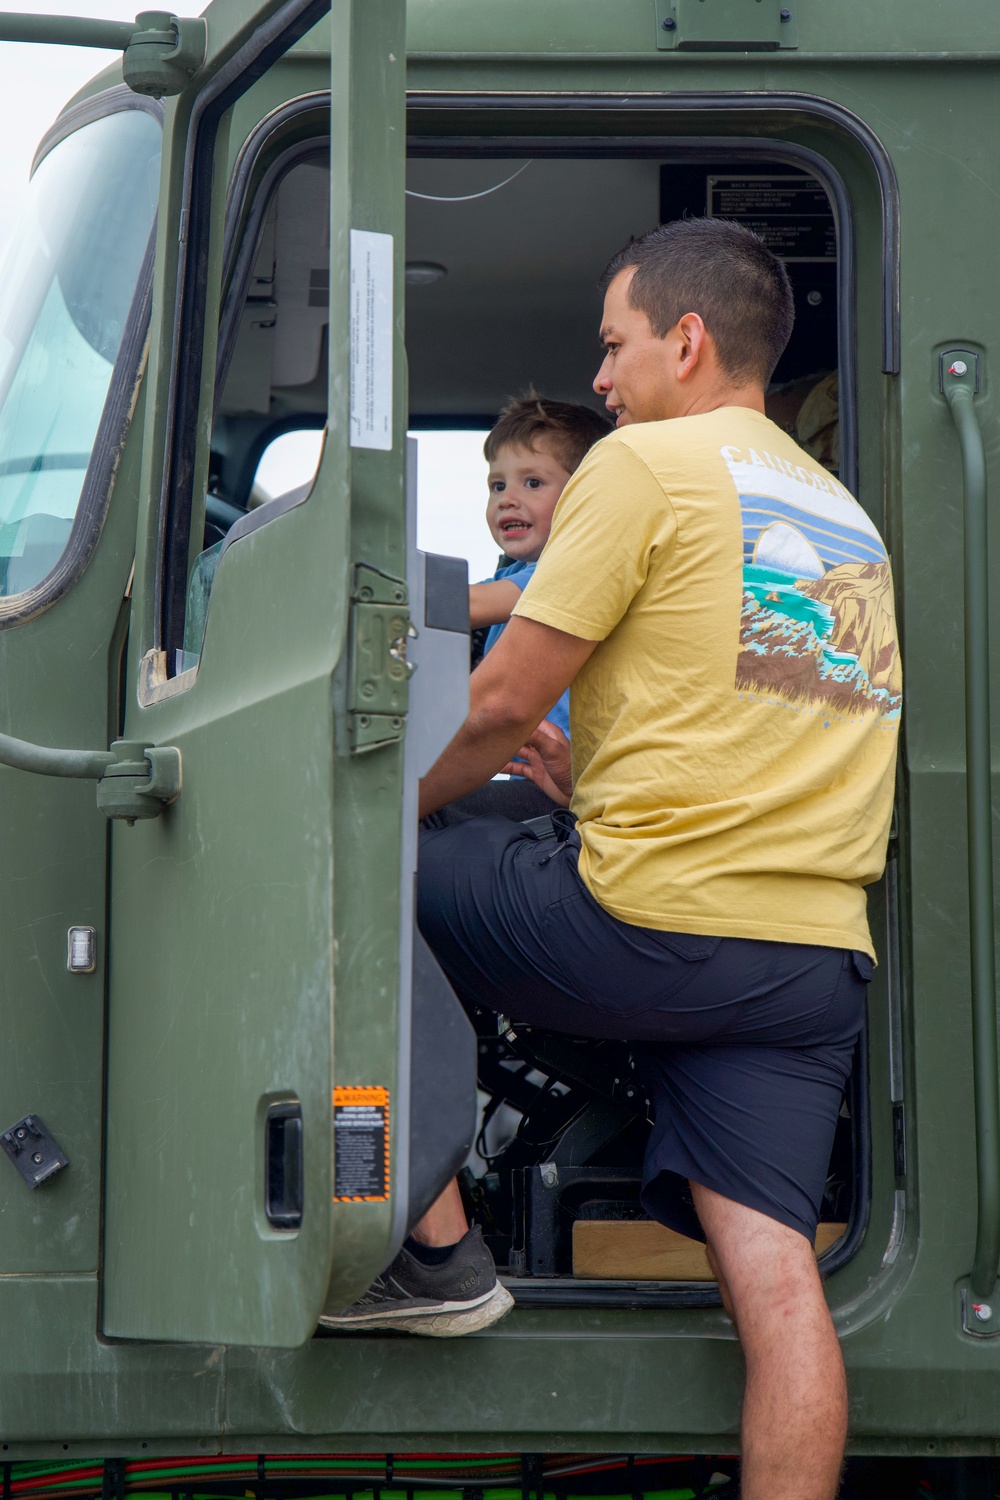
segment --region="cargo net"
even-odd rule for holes
[[[577,1496],[595,1500],[696,1500],[709,1495],[721,1500],[736,1493],[736,1459],[712,1456],[464,1454],[419,1454],[253,1455],[151,1459],[114,1459],[89,1463],[4,1463],[2,1500],[61,1500],[68,1496],[89,1500],[123,1500],[126,1495],[160,1496],[167,1500],[325,1500],[473,1500],[567,1500]]]

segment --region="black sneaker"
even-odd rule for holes
[[[500,1320],[514,1306],[511,1294],[497,1281],[494,1263],[477,1224],[460,1240],[446,1261],[433,1267],[422,1264],[403,1247],[390,1267],[380,1275],[357,1303],[338,1315],[322,1315],[319,1320],[321,1327],[339,1330],[397,1329],[429,1336],[454,1337],[483,1329]]]

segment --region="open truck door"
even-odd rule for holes
[[[402,335],[405,10],[403,0],[269,0],[250,15],[243,0],[214,0],[200,22],[148,14],[125,54],[124,79],[147,94],[167,93],[146,377],[140,395],[141,444],[122,413],[115,438],[131,456],[117,480],[139,492],[135,567],[117,629],[128,629],[116,743],[87,757],[40,764],[32,746],[5,745],[9,765],[93,780],[110,827],[107,923],[86,909],[108,971],[101,1328],[104,1337],[295,1347],[311,1336],[322,1308],[341,1309],[363,1291],[468,1152],[474,1123],[475,1049],[471,1028],[413,927],[417,778],[459,724],[467,695],[467,596],[463,567],[415,551],[414,484],[406,465],[406,377]],[[308,303],[322,325],[316,381],[329,393],[322,455],[314,481],[236,515],[213,498],[213,423],[233,297],[266,330],[281,316],[257,286],[269,248],[267,218],[247,209],[284,151],[304,145],[329,198],[321,264],[308,266]],[[268,69],[294,47],[314,58],[328,37],[332,87],[293,101],[277,93]],[[90,887],[103,889],[106,859],[92,802],[84,819]],[[95,646],[111,647],[121,580]],[[32,777],[32,797],[52,796],[55,783]]]
[[[315,481],[248,512],[218,546],[207,612],[202,558],[220,327],[245,241],[258,257],[267,230],[235,225],[232,183],[276,101],[268,96],[268,66],[319,20],[323,7],[298,0],[263,7],[251,26],[242,0],[216,0],[207,11],[209,53],[195,97],[182,96],[167,122],[152,370],[123,739],[180,757],[180,795],[157,819],[112,825],[103,1331],[109,1336],[294,1346],[310,1337],[323,1306],[345,1307],[391,1259],[409,1226],[469,1150],[475,1104],[472,1032],[425,951],[418,952],[419,1003],[441,1011],[427,1019],[442,1050],[441,1094],[431,1078],[412,1079],[411,988],[416,764],[406,748],[413,592],[421,592],[406,504],[406,381],[402,331],[405,20],[404,0],[335,0],[330,10],[329,260],[309,273],[314,290],[328,280],[328,422]],[[462,620],[444,643],[464,685]],[[422,1104],[440,1112],[421,1124]]]

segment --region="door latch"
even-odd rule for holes
[[[364,753],[402,740],[408,703],[408,683],[414,667],[407,659],[407,641],[414,633],[409,614],[407,584],[367,564],[355,565],[349,628],[349,657],[348,716],[351,754]]]

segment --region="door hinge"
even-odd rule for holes
[[[406,583],[364,563],[355,565],[349,628],[349,658],[348,715],[351,753],[362,753],[402,740],[408,703],[408,683],[414,667],[407,660],[407,639],[414,633],[408,610],[408,595]]]

